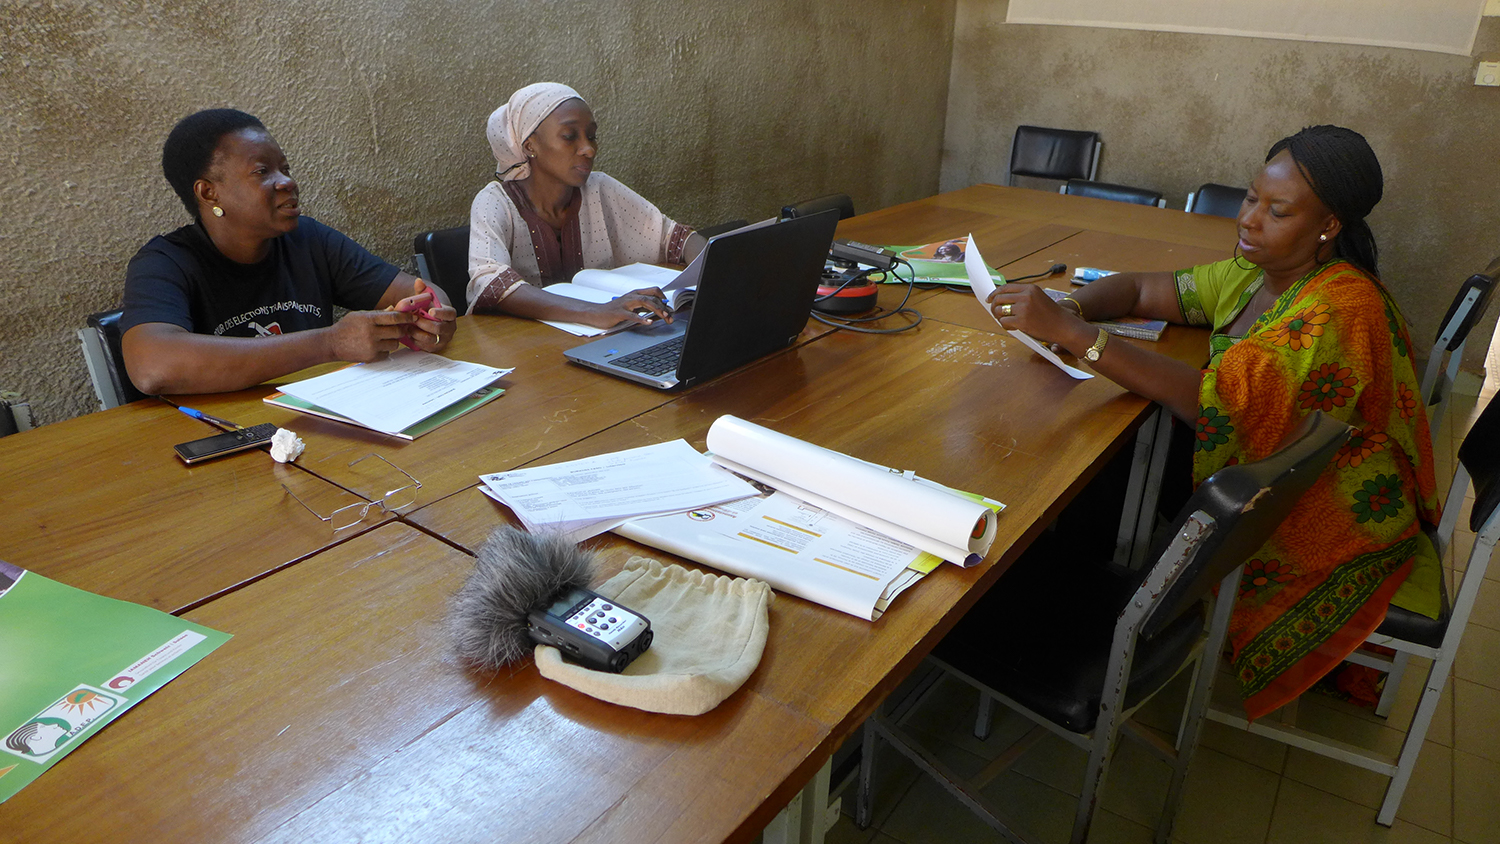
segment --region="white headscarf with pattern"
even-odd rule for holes
[[[503,182],[528,178],[531,170],[523,144],[552,111],[569,99],[584,99],[570,86],[546,82],[528,85],[516,91],[506,104],[495,110],[488,119],[487,136],[497,163],[496,178]]]

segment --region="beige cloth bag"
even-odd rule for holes
[[[641,557],[632,557],[620,572],[593,590],[649,618],[654,634],[653,645],[620,674],[595,671],[564,660],[556,647],[537,645],[534,659],[542,676],[602,700],[658,713],[696,715],[712,709],[742,685],[761,660],[769,628],[768,608],[774,597],[771,588],[762,581],[703,573]]]

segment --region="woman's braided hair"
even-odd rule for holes
[[[1353,130],[1331,125],[1319,125],[1306,128],[1273,144],[1266,157],[1267,161],[1283,150],[1287,150],[1316,195],[1340,221],[1342,228],[1334,243],[1334,255],[1352,263],[1374,276],[1378,276],[1378,250],[1372,233],[1365,219],[1383,195],[1383,174],[1378,159],[1363,136]]]

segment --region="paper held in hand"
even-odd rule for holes
[[[575,542],[608,530],[626,519],[646,515],[677,512],[755,495],[757,489],[714,464],[681,439],[574,461],[481,476],[483,492],[509,507],[530,531],[561,531]]]
[[[970,233],[968,247],[965,251],[965,266],[975,297],[988,314],[999,323],[988,303],[989,298],[996,288],[989,276],[989,271]],[[1094,377],[1091,373],[1073,367],[1065,363],[1052,351],[1022,331],[1006,329],[1010,335],[1075,379],[1084,380]]]

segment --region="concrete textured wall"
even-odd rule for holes
[[[466,222],[470,200],[494,164],[483,134],[486,117],[518,86],[540,80],[566,81],[590,99],[601,124],[599,166],[657,203],[669,216],[696,225],[768,216],[783,203],[841,190],[864,211],[928,195],[937,190],[953,31],[954,1],[871,0],[854,7],[829,0],[749,0],[737,3],[635,0],[604,3],[509,0],[304,0],[295,4],[215,0],[149,0],[128,4],[6,1],[0,21],[0,147],[9,172],[0,183],[0,278],[7,306],[0,310],[0,388],[22,391],[46,423],[97,409],[75,335],[87,314],[117,306],[126,262],[145,240],[188,221],[158,169],[161,144],[175,120],[199,108],[233,106],[260,116],[285,149],[301,185],[304,209],[394,262],[409,267],[413,234]]]
[[[1187,193],[1206,181],[1248,186],[1272,142],[1307,125],[1332,122],[1363,132],[1380,158],[1386,178],[1385,198],[1369,218],[1381,250],[1382,274],[1409,318],[1419,348],[1430,347],[1443,314],[1461,282],[1500,253],[1500,158],[1493,145],[1500,134],[1500,89],[1473,86],[1475,60],[1500,60],[1500,20],[1484,18],[1472,57],[1370,47],[1217,36],[1071,27],[1004,24],[1007,2],[959,0],[941,181],[944,191],[980,182],[1004,182],[1014,126],[1026,124],[1099,131],[1103,142],[1098,179],[1161,190],[1172,207],[1182,208]],[[1496,311],[1495,305],[1466,352],[1465,368],[1479,370]]]

